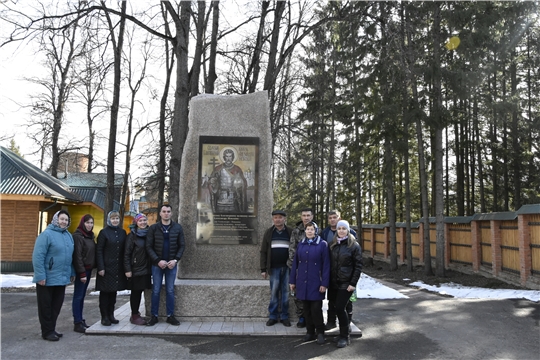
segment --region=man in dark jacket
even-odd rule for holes
[[[161,221],[151,226],[147,234],[146,248],[152,267],[152,281],[151,318],[147,325],[152,326],[158,322],[158,316],[160,300],[160,294],[163,277],[165,275],[166,299],[167,323],[174,325],[180,325],[180,323],[174,316],[175,301],[174,292],[174,284],[177,272],[177,265],[182,256],[185,249],[185,244],[183,228],[180,224],[171,221],[172,211],[170,205],[161,205],[160,212]]]
[[[261,275],[265,280],[269,274],[270,276],[271,300],[268,308],[269,312],[269,319],[265,325],[271,326],[277,323],[281,319],[282,324],[287,327],[291,326],[288,310],[289,308],[289,269],[287,265],[290,237],[293,229],[285,225],[286,217],[286,213],[281,210],[276,210],[272,212],[273,226],[266,230],[263,236],[260,252],[260,259]],[[281,314],[278,312],[281,304]]]

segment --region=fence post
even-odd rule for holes
[[[472,257],[472,267],[474,272],[479,272],[480,268],[481,260],[481,238],[480,221],[471,221],[471,241],[472,249],[471,247]]]
[[[450,241],[450,233],[449,228],[451,224],[445,222],[444,227],[444,266],[447,270],[449,267],[451,258]]]
[[[401,227],[398,235],[400,240],[400,261],[403,263],[405,260],[406,256],[405,252],[406,254],[406,229],[405,227]]]
[[[491,240],[492,262],[492,274],[497,277],[501,273],[502,269],[502,263],[501,240],[501,236],[500,221],[492,220],[490,221],[491,233]]]
[[[424,263],[424,224],[422,221],[419,225],[419,263]]]
[[[529,224],[529,215],[523,214],[518,214],[518,225],[519,247],[520,268],[520,272],[521,284],[525,285],[528,279],[531,274],[532,265],[531,248],[531,242]]]
[[[372,257],[375,257],[376,253],[376,240],[375,242],[376,233],[374,228],[372,228],[370,229],[371,239]]]
[[[384,245],[383,243],[384,248],[383,255],[386,260],[389,256],[389,240],[390,234],[389,227],[385,227],[384,230],[384,241],[383,239]]]

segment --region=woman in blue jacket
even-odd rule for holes
[[[318,231],[317,225],[313,222],[309,222],[305,227],[305,238],[299,243],[294,257],[290,275],[290,285],[291,291],[296,291],[296,298],[302,300],[307,333],[303,339],[305,341],[309,341],[317,339],[317,344],[323,344],[325,340],[324,333],[325,330],[322,309],[322,303],[325,297],[325,292],[329,285],[330,277],[330,267],[329,252],[327,242],[317,235]]]
[[[49,341],[58,341],[62,334],[56,332],[56,323],[64,300],[66,284],[67,285],[73,282],[75,273],[72,264],[72,259],[74,248],[74,242],[72,236],[67,229],[70,223],[70,217],[68,211],[60,210],[53,217],[51,224],[37,237],[32,258],[34,273],[33,282],[36,283],[36,291],[38,307],[38,315],[41,326],[42,338]]]

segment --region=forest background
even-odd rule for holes
[[[1,39],[2,71],[12,76],[13,66],[29,51],[33,52],[31,63],[15,76],[25,84],[22,95],[2,84],[2,146],[11,147],[56,177],[61,153],[76,151],[89,156],[88,170],[108,173],[107,211],[112,208],[112,187],[115,172],[125,174],[125,186],[158,202],[168,201],[177,210],[181,156],[188,129],[189,99],[199,94],[237,95],[266,90],[269,96],[275,207],[288,210],[291,223],[303,207],[313,207],[316,221],[325,227],[327,210],[338,208],[353,224],[415,221],[436,216],[438,254],[443,217],[516,210],[525,204],[540,203],[540,35],[539,2],[461,1],[434,2],[320,1],[166,1],[158,2],[84,1],[34,1],[30,4],[6,0],[0,3]],[[25,141],[7,125],[24,119]]]

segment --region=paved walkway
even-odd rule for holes
[[[297,328],[294,323],[292,327],[286,327],[279,323],[273,326],[266,326],[265,322],[257,321],[228,321],[196,322],[184,321],[178,326],[174,326],[167,323],[161,318],[159,323],[153,326],[146,326],[134,325],[129,322],[131,312],[130,307],[130,303],[128,302],[115,311],[115,317],[121,322],[108,326],[104,326],[98,321],[86,330],[86,334],[153,334],[151,335],[164,334],[199,335],[232,336],[304,336],[307,331],[303,328]],[[361,332],[354,323],[351,325],[352,331],[351,336],[360,336]],[[326,332],[326,336],[338,335],[338,327]],[[323,301],[323,312],[326,319],[327,300]],[[141,314],[145,314],[144,297],[140,309]]]

